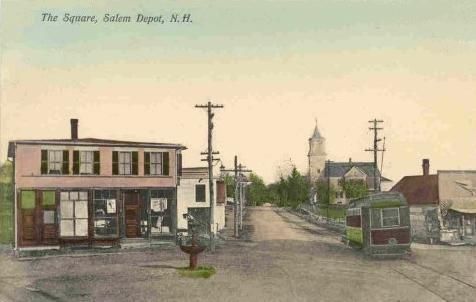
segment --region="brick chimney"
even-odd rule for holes
[[[73,140],[77,140],[78,138],[78,119],[70,119],[71,127],[71,139]]]
[[[423,174],[424,176],[428,176],[429,174],[429,167],[430,169],[429,159],[423,159],[422,162]]]

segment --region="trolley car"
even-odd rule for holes
[[[405,198],[399,193],[378,193],[362,198],[351,200],[346,211],[346,219],[345,234],[344,238],[348,244],[359,247],[367,254],[373,256],[381,255],[384,256],[396,256],[406,254],[410,252],[411,237],[409,209]]]

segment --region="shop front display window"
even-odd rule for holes
[[[171,213],[171,206],[172,196],[166,191],[151,191],[150,202],[150,232],[152,236],[157,235],[165,234],[169,234],[173,232],[172,228]]]
[[[112,190],[105,190],[101,191],[95,191],[94,196],[94,237],[113,237],[118,235],[118,217],[117,200],[116,191]]]
[[[88,236],[88,193],[84,191],[79,192],[61,192],[60,197],[60,233],[61,237],[84,237]]]

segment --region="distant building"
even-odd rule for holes
[[[318,128],[317,121],[312,135],[309,139],[308,166],[308,173],[311,184],[315,183],[322,176],[325,165],[326,157],[327,155],[325,151],[325,139],[320,133]]]
[[[367,191],[370,193],[377,191],[381,183],[391,181],[381,175],[379,170],[374,174],[374,163],[372,162],[354,162],[350,158],[348,162],[326,162],[323,176],[321,179],[326,182],[328,178],[330,178],[329,182],[336,191],[335,202],[337,204],[346,204],[350,201],[344,190],[344,186],[345,182],[353,181],[354,182],[360,182],[367,187]],[[374,175],[377,177],[377,188],[374,188]]]
[[[413,241],[427,242],[427,243],[439,241],[440,236],[440,225],[438,215],[439,198],[438,197],[438,175],[435,174],[429,175],[429,160],[423,159],[423,174],[414,176],[404,176],[390,191],[402,193],[406,199],[410,209],[410,217],[412,237]]]
[[[353,162],[350,158],[348,162],[327,162],[326,145],[326,140],[321,134],[316,123],[312,136],[309,139],[308,166],[308,175],[310,183],[313,188],[311,191],[311,199],[316,202],[319,197],[316,194],[315,185],[317,181],[326,181],[330,176],[330,183],[336,191],[335,204],[347,204],[349,200],[345,195],[342,184],[346,181],[361,181],[366,186],[368,191],[371,192],[377,191],[374,187],[374,162]],[[378,168],[376,172],[377,182],[377,190],[381,187],[386,187],[384,185],[392,181],[380,175]]]
[[[191,167],[182,169],[182,175],[180,180],[180,184],[177,188],[177,197],[178,201],[177,208],[177,226],[179,230],[190,230],[189,219],[187,219],[188,214],[197,225],[197,231],[200,233],[208,233],[209,219],[210,211],[208,167]],[[225,226],[226,187],[224,180],[215,177],[214,183],[215,201],[216,201],[214,214],[215,226],[215,231],[221,231]]]
[[[476,239],[476,171],[472,170],[438,170],[436,175],[429,175],[429,162],[426,158],[423,162],[423,175],[419,176],[407,176],[401,179],[391,190],[402,193],[408,201],[415,238],[429,241],[435,238],[439,239],[444,242],[462,242],[467,241],[475,243]]]

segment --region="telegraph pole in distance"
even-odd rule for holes
[[[225,172],[234,172],[234,180],[235,184],[234,193],[234,204],[233,208],[234,212],[233,214],[234,220],[234,237],[237,238],[239,237],[239,229],[241,229],[239,222],[242,217],[240,216],[239,211],[239,204],[238,204],[241,200],[240,176],[242,172],[252,172],[252,170],[244,169],[245,167],[238,163],[238,159],[235,154],[234,161],[234,169],[232,170],[223,169],[220,171]]]
[[[239,238],[238,225],[238,160],[236,155],[235,154],[234,161],[234,180],[235,184],[234,197],[234,234],[235,238]]]
[[[239,230],[242,231],[242,227],[243,209],[243,189],[242,176],[243,167],[241,163],[240,162],[239,167],[240,175],[238,176],[240,181],[238,182],[239,196]]]
[[[195,108],[207,108],[208,126],[208,152],[206,152],[207,157],[206,161],[208,162],[209,189],[210,209],[210,213],[209,217],[210,219],[209,223],[210,235],[210,249],[213,253],[215,250],[215,227],[214,212],[215,208],[214,191],[213,166],[213,162],[215,159],[213,158],[212,133],[214,126],[212,120],[214,116],[213,109],[223,108],[223,105],[219,105],[213,104],[209,101],[206,105],[195,105]],[[214,153],[217,154],[217,152]]]
[[[378,152],[381,151],[385,151],[385,149],[378,149],[378,142],[382,140],[378,138],[378,132],[379,130],[383,130],[383,127],[379,127],[379,124],[384,122],[383,120],[379,120],[375,119],[373,120],[367,121],[372,124],[373,124],[371,128],[370,126],[369,129],[374,131],[374,139],[373,148],[371,149],[369,148],[364,151],[373,152],[374,154],[374,192],[376,191],[380,191],[380,182],[377,181],[377,175],[378,165],[377,160]]]
[[[327,200],[326,217],[326,223],[329,223],[329,215],[330,197],[330,185],[331,187],[330,180],[330,167],[331,161],[329,160],[327,160],[327,168],[326,166],[327,174]]]

